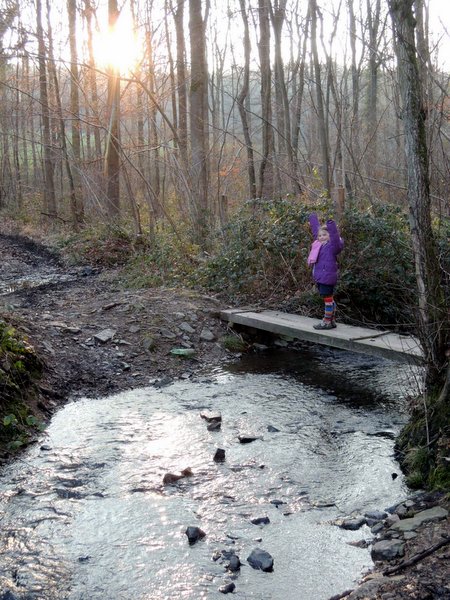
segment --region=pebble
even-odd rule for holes
[[[224,594],[232,593],[235,589],[236,587],[234,583],[232,582],[228,582],[230,583],[225,584],[219,588],[219,592],[223,593]]]

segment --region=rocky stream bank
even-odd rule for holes
[[[101,396],[150,384],[163,385],[177,378],[186,378],[233,358],[221,341],[228,332],[217,316],[222,304],[219,298],[183,289],[156,288],[130,291],[121,287],[114,269],[97,270],[88,266],[68,267],[54,252],[34,241],[8,232],[0,236],[0,318],[10,322],[33,346],[43,365],[43,374],[31,409],[45,421],[71,396]],[[450,524],[448,516],[449,498],[442,494],[417,494],[385,512],[382,506],[379,514],[353,515],[338,526],[359,528],[367,524],[371,529],[370,539],[361,539],[362,548],[370,545],[376,569],[365,576],[357,588],[338,594],[334,598],[385,600],[450,598],[449,557]],[[0,600],[7,597],[0,591]]]

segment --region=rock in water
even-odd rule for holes
[[[220,412],[221,411],[215,411],[205,410],[200,413],[201,418],[205,420],[210,423],[213,422],[217,421],[221,422],[222,420],[222,416]]]
[[[229,563],[227,569],[232,572],[236,572],[240,570],[241,563],[239,557],[236,555],[231,555]]]
[[[211,421],[213,422],[208,423],[207,428],[208,431],[219,431],[221,428],[221,421]]]
[[[251,523],[257,525],[265,525],[270,523],[270,521],[269,517],[265,516],[263,517],[259,517],[251,519]]]
[[[232,593],[235,589],[236,587],[234,583],[232,582],[230,582],[225,584],[219,588],[219,592],[223,593],[224,594]]]
[[[225,450],[221,448],[217,448],[215,453],[213,459],[215,462],[224,462],[225,460]]]
[[[185,532],[188,538],[189,544],[192,545],[196,543],[199,540],[205,537],[206,533],[198,527],[196,526],[188,526]]]
[[[254,569],[261,570],[265,572],[273,572],[273,567],[274,561],[272,557],[269,553],[264,550],[258,548],[253,550],[247,559],[247,561]]]
[[[193,474],[192,469],[188,467],[188,468],[182,470],[180,474],[168,473],[165,474],[163,478],[163,485],[169,485],[174,483],[183,478],[192,476]]]
[[[262,439],[261,436],[253,435],[255,434],[246,433],[242,433],[238,435],[239,443],[244,444],[250,443],[254,441]]]

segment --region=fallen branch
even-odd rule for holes
[[[387,335],[392,332],[387,331],[383,331],[383,332],[376,333],[374,334],[361,336],[359,337],[349,338],[349,341],[358,341],[368,339],[373,339]]]
[[[430,555],[442,547],[450,544],[450,535],[442,534],[444,539],[425,550],[412,556],[412,557],[406,560],[391,568],[386,569],[383,573],[383,575],[388,576],[396,573],[409,566],[411,566],[417,563],[426,557]]]
[[[71,222],[55,214],[43,212],[41,210],[40,214],[47,217],[58,220],[65,224],[67,224]]]

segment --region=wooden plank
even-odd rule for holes
[[[223,310],[220,314],[222,319],[227,321],[231,324],[236,324],[266,331],[280,335],[342,349],[390,359],[420,363],[422,359],[422,352],[418,340],[412,337],[401,335],[386,331],[373,330],[366,328],[340,324],[335,329],[327,330],[316,330],[312,327],[319,320],[298,315],[268,310],[258,311],[243,308]]]

